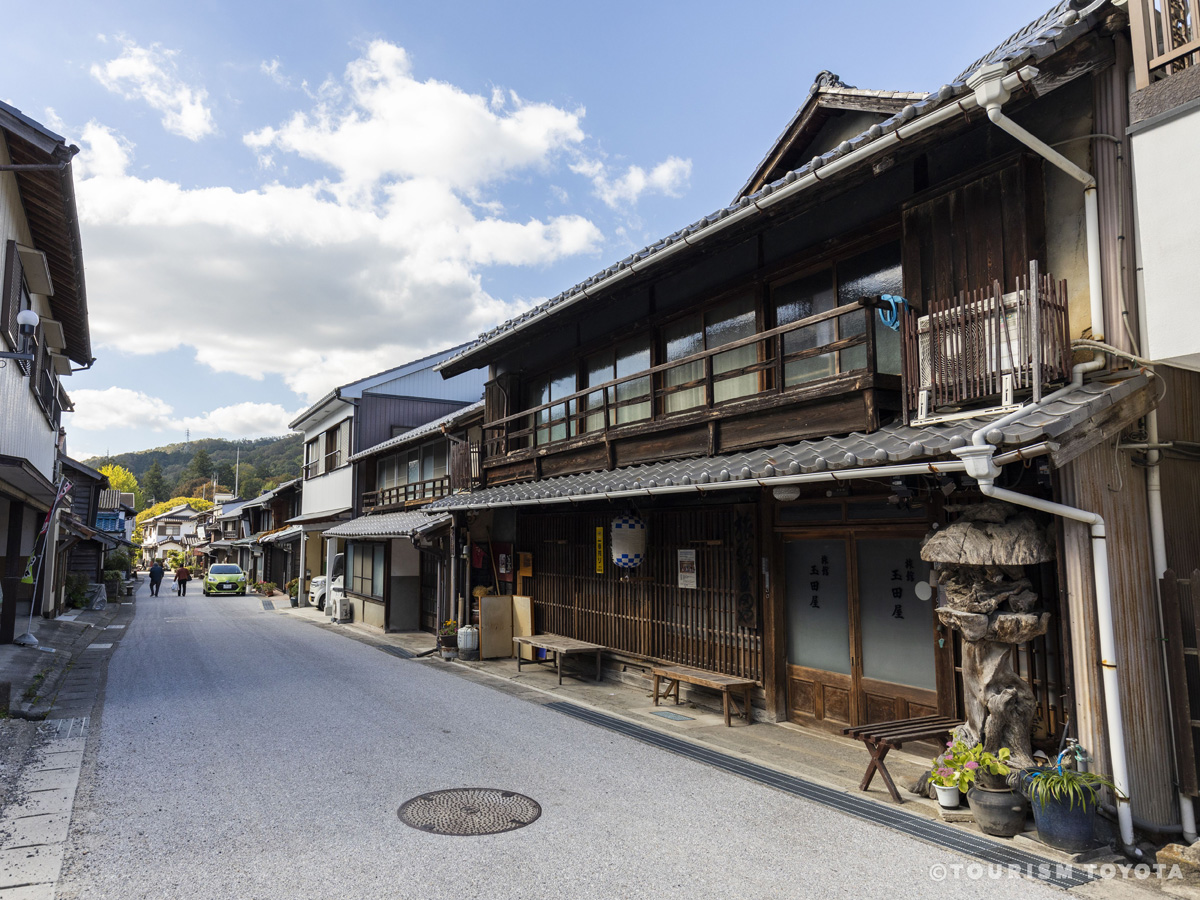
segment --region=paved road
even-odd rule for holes
[[[405,661],[293,617],[262,611],[259,599],[165,595],[142,601],[111,663],[103,712],[95,718],[58,896],[93,898],[509,898],[656,898],[939,897],[1036,898],[1054,891],[1024,879],[932,881],[929,868],[973,861],[609,732],[449,673],[445,663]],[[468,785],[522,792],[542,804],[543,816],[527,828],[483,838],[425,834],[398,821],[397,807],[416,794]]]

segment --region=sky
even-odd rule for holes
[[[190,3],[70,0],[11,9],[0,37],[0,97],[80,147],[74,163],[95,366],[66,380],[76,411],[65,416],[70,454],[81,459],[203,437],[242,438],[286,433],[290,419],[334,387],[465,341],[732,201],[824,69],[863,89],[934,90],[1052,5],[1051,0],[1011,0],[1003,4],[860,2],[604,2],[275,2],[200,0]]]

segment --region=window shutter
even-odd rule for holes
[[[18,351],[18,333],[17,316],[20,311],[23,282],[23,270],[17,249],[16,241],[10,239],[6,245],[4,269],[4,278],[2,304],[0,308],[0,328],[11,350]]]

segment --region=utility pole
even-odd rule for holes
[[[240,496],[239,491],[239,479],[240,471],[239,473],[240,461],[240,447],[238,447],[235,459],[235,490],[234,492],[235,496]]]

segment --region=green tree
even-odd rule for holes
[[[231,490],[235,480],[235,475],[233,467],[228,461],[217,463],[216,468],[217,480],[220,485],[229,487]]]
[[[209,455],[202,446],[194,455],[185,473],[184,478],[189,477],[211,479],[214,471],[214,466]]]
[[[163,476],[161,464],[156,459],[144,475],[141,483],[143,495],[138,505],[148,501],[160,502],[170,494],[170,490]]]

